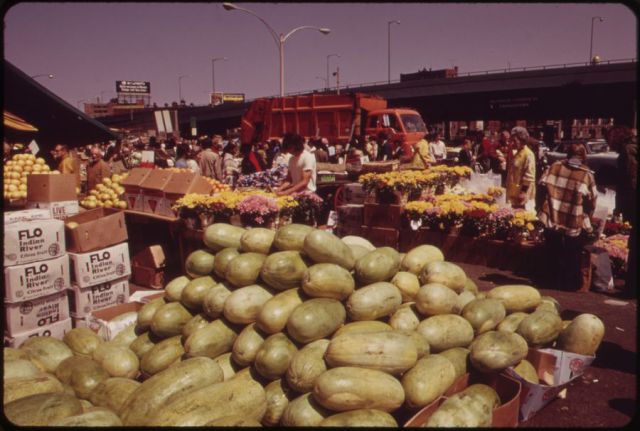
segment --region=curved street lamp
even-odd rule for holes
[[[599,16],[596,16],[591,18],[591,28],[590,49],[589,58],[588,63],[592,62],[593,56],[592,57],[593,47],[593,42],[594,24],[595,20],[597,20],[602,23],[605,19]]]
[[[278,47],[280,60],[280,96],[284,98],[284,44],[289,37],[299,30],[309,29],[316,30],[326,35],[330,33],[331,29],[312,26],[301,26],[293,29],[285,35],[279,34],[261,17],[251,10],[240,7],[232,3],[223,3],[223,8],[228,11],[239,10],[250,14],[257,18],[266,26]]]
[[[229,59],[226,57],[216,57],[211,60],[212,66],[212,93],[215,93],[215,62],[218,61],[223,60],[221,61],[226,61]]]
[[[182,79],[186,77],[188,77],[188,75],[181,75],[178,77],[179,95],[179,99],[178,104],[181,104],[182,102],[181,82]]]
[[[395,24],[400,25],[400,21],[398,20],[391,20],[393,21],[388,21],[388,70],[388,82],[390,85],[391,77],[391,28],[391,24]]]
[[[30,78],[35,79],[41,77],[48,77],[49,79],[53,79],[54,77],[54,75],[52,74],[36,74],[38,75],[30,76]]]
[[[338,54],[330,54],[325,58],[327,59],[326,64],[326,77],[327,89],[331,88],[330,87],[330,76],[329,69],[330,71],[329,64],[329,60],[330,58],[336,56],[334,57],[340,58],[340,55]]]

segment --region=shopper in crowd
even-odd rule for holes
[[[535,183],[538,184],[543,173],[545,172],[549,165],[545,155],[542,152],[540,146],[540,140],[531,137],[525,142],[534,155],[536,170],[535,168],[536,176]],[[536,188],[535,197],[535,210],[538,211],[540,210],[544,197],[543,192],[540,188]]]
[[[510,202],[513,208],[525,208],[529,203],[533,203],[535,196],[536,162],[534,154],[527,145],[529,138],[529,134],[524,127],[517,126],[512,129],[510,135],[516,152],[513,156],[507,168],[506,189],[506,197],[508,202]]]
[[[222,181],[222,159],[219,153],[219,147],[220,137],[216,135],[211,139],[202,140],[201,144],[203,149],[199,155],[199,166],[202,175]]]
[[[378,154],[378,160],[385,161],[394,159],[394,153],[392,143],[389,141],[387,133],[381,132],[377,135],[378,146],[380,150]]]
[[[285,148],[289,147],[292,154],[293,155],[289,162],[287,178],[275,193],[280,196],[292,194],[305,191],[312,192],[316,192],[316,161],[314,155],[304,149],[304,141],[303,137],[297,134],[287,133],[283,138],[283,144]]]
[[[429,150],[431,155],[435,162],[439,162],[443,161],[446,157],[446,146],[438,133],[434,131],[426,135],[426,139],[428,140]]]
[[[110,178],[111,172],[109,165],[103,158],[102,151],[96,146],[91,149],[91,157],[86,167],[87,177],[87,190],[92,190],[106,178]]]
[[[361,166],[363,162],[362,159],[364,155],[364,152],[361,147],[360,143],[354,138],[349,146],[349,149],[346,156],[345,163],[350,165]]]
[[[80,166],[80,160],[71,153],[67,145],[57,144],[52,151],[53,156],[57,164],[57,170],[63,174],[74,174],[76,181],[76,186],[81,187]]]
[[[430,134],[425,134],[415,145],[413,149],[413,154],[410,163],[410,167],[413,169],[417,169],[422,170],[427,168],[436,161],[431,152],[431,148],[429,142]]]
[[[272,164],[272,168],[276,168],[281,165],[284,165],[288,167],[289,161],[290,160],[292,156],[290,147],[288,148],[283,147],[285,146],[281,146],[281,150],[274,159],[273,163]]]
[[[267,167],[275,167],[274,162],[275,158],[281,153],[282,149],[279,139],[273,139],[269,141],[269,144],[266,150],[267,152]]]
[[[365,148],[365,152],[368,157],[369,161],[376,161],[378,156],[378,145],[376,141],[375,136],[371,135],[367,137]]]
[[[270,167],[268,160],[267,150],[268,148],[268,143],[266,142],[258,142],[255,148],[256,156],[260,158],[261,162],[261,164],[268,168]]]
[[[328,140],[325,138],[321,138],[316,141],[314,147],[315,145],[315,151],[314,153],[317,163],[329,163],[329,156],[327,148]]]
[[[229,142],[224,149],[222,155],[222,159],[223,181],[228,184],[235,184],[235,180],[240,174],[240,165],[237,159],[239,154],[239,150],[237,145],[233,142]]]
[[[476,158],[472,150],[472,146],[471,139],[466,136],[463,140],[462,148],[459,153],[458,158],[458,165],[472,167],[475,162]]]
[[[118,140],[116,144],[108,147],[103,160],[107,163],[112,174],[120,174],[126,172],[128,169],[125,164],[123,159],[122,146],[121,142]]]
[[[261,172],[265,170],[266,166],[262,164],[261,160],[256,154],[254,150],[253,144],[246,143],[241,145],[240,152],[242,156],[241,167],[241,174],[246,175],[251,174],[257,172]]]
[[[477,160],[481,167],[483,172],[488,172],[491,168],[491,162],[494,156],[494,148],[492,143],[488,136],[481,135],[483,136],[479,137],[480,141],[478,147]]]
[[[628,126],[618,125],[610,128],[607,132],[607,140],[611,148],[619,153],[617,161],[616,195],[615,216],[620,216],[626,221],[630,221],[632,228],[628,240],[628,257],[627,274],[625,286],[625,294],[630,297],[635,297],[637,286],[637,192],[637,173],[638,169],[637,140]]]
[[[545,255],[547,259],[547,272],[550,283],[555,283],[554,287],[560,289],[577,290],[581,287],[580,254],[585,243],[584,238],[581,234],[592,232],[591,218],[596,205],[597,191],[594,175],[586,165],[586,150],[584,145],[576,143],[570,146],[566,159],[553,163],[542,176],[539,184],[543,191],[544,200],[538,217],[545,226]]]
[[[491,162],[493,163],[492,170],[493,172],[501,176],[501,185],[504,186],[506,181],[507,165],[507,160],[509,148],[508,142],[500,140],[496,141],[497,146],[495,150],[495,155]]]
[[[195,173],[200,174],[200,168],[197,162],[193,156],[190,148],[188,144],[184,143],[178,145],[176,151],[176,157],[175,168],[188,169]]]

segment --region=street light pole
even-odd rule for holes
[[[267,27],[277,46],[279,51],[280,73],[280,97],[284,97],[285,90],[284,83],[284,44],[289,37],[299,30],[308,29],[316,30],[326,35],[330,33],[331,29],[312,26],[301,26],[293,29],[285,35],[279,34],[261,17],[251,10],[240,7],[232,3],[223,3],[223,8],[228,11],[237,10],[251,14],[258,19]]]
[[[388,21],[388,82],[390,85],[391,77],[391,28],[391,24],[400,24],[400,21],[396,20],[392,20],[394,21]]]
[[[188,75],[181,75],[178,77],[179,91],[179,99],[178,104],[181,104],[182,100],[181,85],[181,81],[184,77],[188,77]]]
[[[595,20],[600,20],[598,21],[603,22],[604,20],[601,16],[596,16],[591,18],[591,30],[590,47],[588,63],[592,62],[593,42],[594,24]]]
[[[326,58],[326,75],[327,91],[330,87],[330,74],[329,59],[333,56],[340,58],[340,55],[338,54],[328,54]]]
[[[211,60],[212,64],[212,93],[215,93],[215,62],[220,60],[225,61],[229,60],[228,59],[227,57],[216,57],[218,58],[214,58]]]

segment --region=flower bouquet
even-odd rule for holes
[[[624,278],[627,269],[628,259],[628,235],[616,234],[597,241],[594,245],[605,249],[609,255],[613,274],[615,278]]]
[[[296,193],[292,197],[298,205],[292,208],[291,215],[291,220],[295,223],[308,224],[306,225],[317,226],[317,217],[322,209],[323,201],[318,195],[312,192],[305,191],[305,192]]]
[[[277,201],[275,198],[269,197],[259,194],[255,194],[246,197],[238,203],[237,208],[243,225],[253,227],[275,227],[276,219],[279,213]]]
[[[208,195],[191,193],[193,194],[187,194],[176,201],[172,207],[172,208],[179,218],[180,218],[187,228],[192,229],[200,229],[203,225],[201,215],[206,213],[208,199],[211,197]]]

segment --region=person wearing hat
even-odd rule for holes
[[[536,164],[535,155],[527,145],[529,138],[529,134],[524,127],[517,126],[512,129],[510,138],[513,144],[516,153],[510,159],[507,167],[506,188],[506,198],[511,204],[513,208],[525,208],[528,202],[534,200],[535,196]]]

